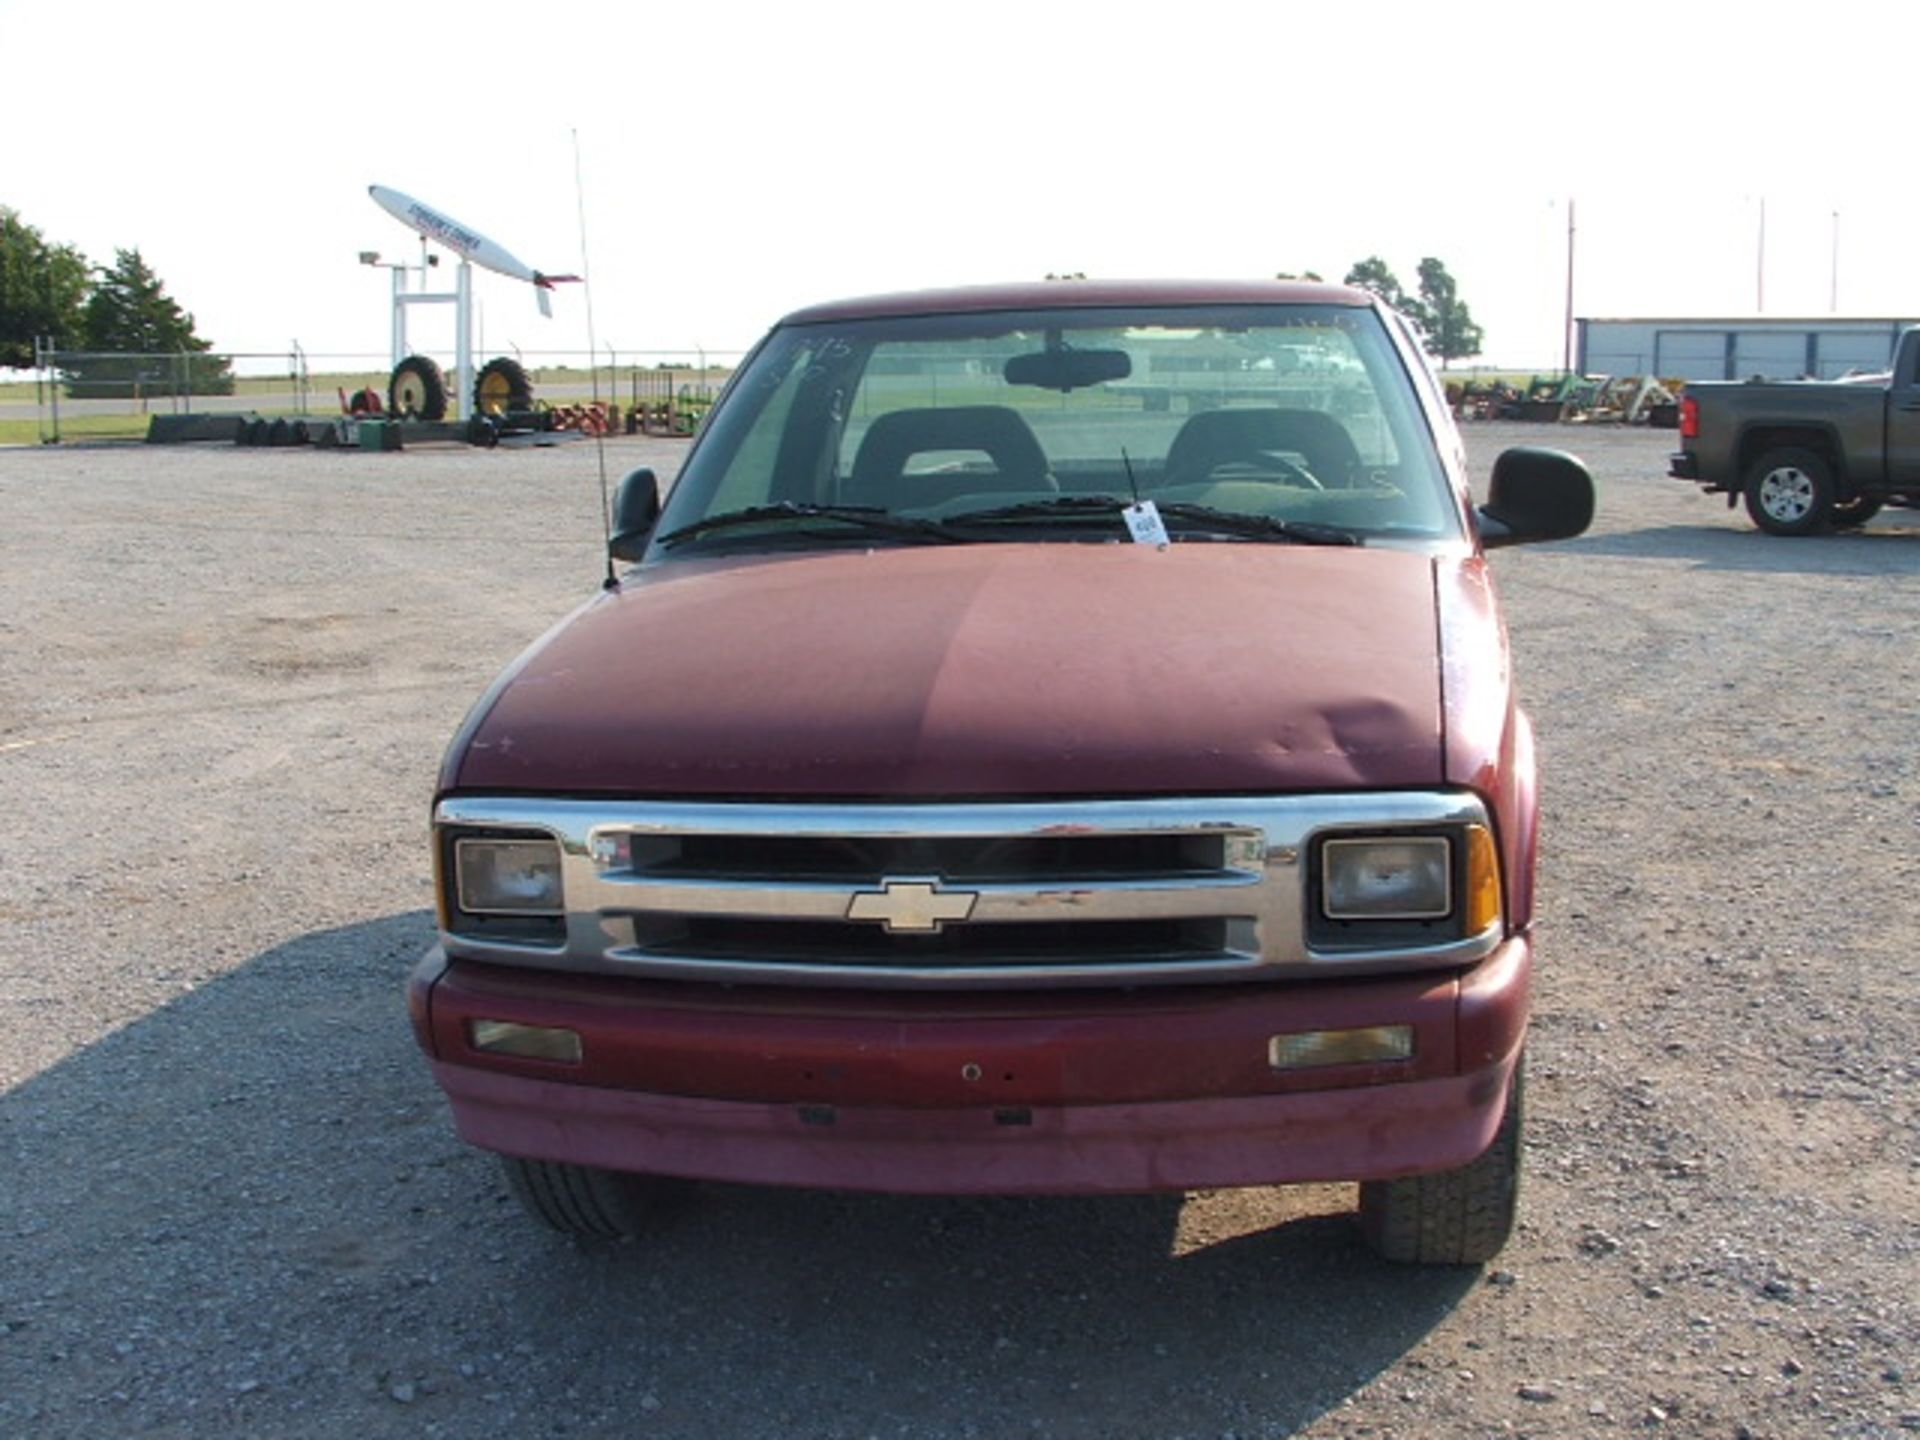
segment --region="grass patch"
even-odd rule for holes
[[[149,417],[142,415],[80,415],[60,418],[60,438],[63,442],[108,439],[145,440]],[[42,443],[41,422],[32,418],[13,420],[0,418],[0,445],[29,445]]]
[[[1499,386],[1525,390],[1536,380],[1560,380],[1564,373],[1554,368],[1532,371],[1495,370],[1475,367],[1457,366],[1436,372],[1442,383],[1473,384],[1482,389]]]

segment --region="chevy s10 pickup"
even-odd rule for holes
[[[1533,734],[1518,704],[1486,547],[1579,534],[1593,512],[1592,481],[1576,459],[1548,449],[1506,451],[1477,510],[1445,399],[1401,319],[1356,289],[1270,282],[1070,282],[888,296],[805,309],[778,323],[732,378],[664,502],[651,470],[628,474],[613,500],[607,586],[523,654],[476,704],[445,756],[432,813],[441,939],[411,977],[411,1018],[462,1137],[503,1157],[510,1185],[537,1218],[580,1236],[632,1233],[664,1187],[702,1180],[934,1193],[1120,1192],[1357,1180],[1365,1235],[1396,1261],[1476,1264],[1507,1240],[1519,1177],[1538,818]]]

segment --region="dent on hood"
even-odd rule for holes
[[[1309,716],[1298,716],[1269,741],[1264,754],[1282,769],[1297,768],[1303,756],[1343,765],[1346,778],[1357,788],[1403,783],[1409,762],[1432,764],[1438,744],[1434,737],[1415,738],[1429,722],[1428,717],[1411,713],[1405,708],[1380,699],[1365,699],[1322,707]]]

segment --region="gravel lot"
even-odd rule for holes
[[[1494,1269],[1418,1274],[1372,1261],[1349,1228],[1341,1187],[1129,1199],[981,1202],[710,1189],[644,1244],[582,1252],[521,1218],[488,1158],[459,1145],[404,1023],[400,981],[431,933],[424,819],[439,750],[493,671],[597,582],[593,448],[376,454],[187,448],[0,451],[0,1436],[1494,1436],[1895,1436],[1920,1430],[1920,1106],[1916,1102],[1920,512],[1888,511],[1860,533],[1777,541],[1662,472],[1671,434],[1477,425],[1467,438],[1480,477],[1506,443],[1558,443],[1586,454],[1601,485],[1600,520],[1581,541],[1505,552],[1496,561],[1548,779],[1525,1227]],[[618,440],[609,467],[678,465],[674,442]]]

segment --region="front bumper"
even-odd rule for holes
[[[1495,1134],[1525,1032],[1530,948],[1521,937],[1466,973],[1140,993],[911,996],[739,990],[502,970],[428,955],[414,975],[414,1023],[465,1140],[516,1156],[711,1180],[921,1193],[1095,1193],[1392,1177],[1456,1167],[1478,1156]],[[1414,1027],[1413,1060],[1277,1072],[1267,1063],[1267,1042],[1276,1033],[1392,1024]],[[469,1023],[477,1018],[570,1027],[583,1037],[580,1066],[489,1055],[471,1048]]]

